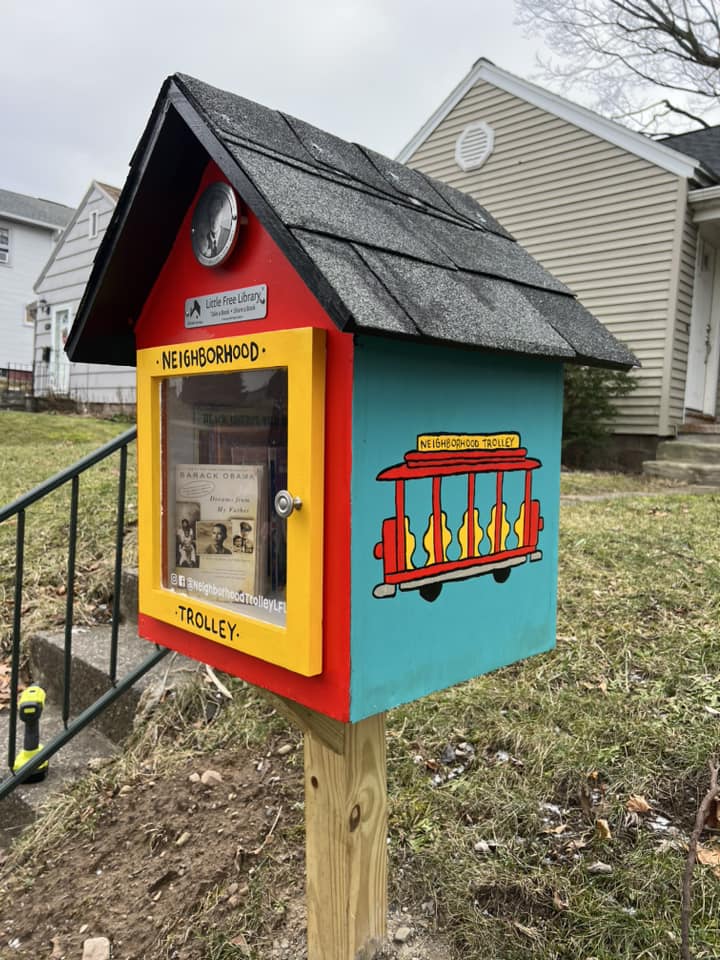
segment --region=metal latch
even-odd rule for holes
[[[300,510],[302,506],[302,500],[298,497],[293,497],[289,491],[285,490],[281,490],[275,495],[274,504],[276,514],[282,518],[287,518],[296,510]]]

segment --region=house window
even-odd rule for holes
[[[98,233],[98,212],[93,210],[90,214],[89,223],[89,229],[88,236],[92,239],[96,237]]]
[[[481,167],[490,155],[494,145],[494,131],[486,122],[479,121],[466,126],[456,141],[455,156],[456,163],[464,172]]]
[[[9,228],[0,226],[0,264],[8,264],[10,259],[10,232]]]

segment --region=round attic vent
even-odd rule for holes
[[[479,168],[486,160],[492,151],[494,143],[494,131],[487,123],[480,121],[466,126],[456,141],[455,158],[458,165],[463,171]]]

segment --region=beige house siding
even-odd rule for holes
[[[639,388],[623,402],[616,428],[621,433],[658,434],[663,403],[667,421],[668,395],[663,396],[663,374],[673,345],[673,375],[682,373],[682,330],[674,343],[667,340],[669,297],[673,297],[673,258],[679,177],[481,80],[463,98],[408,160],[408,164],[475,196],[546,268],[564,281],[613,334],[631,347],[643,366],[636,374]],[[494,150],[482,168],[465,172],[455,163],[455,141],[467,124],[482,120],[489,124],[495,132]],[[678,400],[674,383],[670,405],[673,416]]]
[[[684,419],[684,407],[687,365],[695,270],[698,232],[688,205],[684,189],[680,201],[684,208],[681,223],[682,234],[678,262],[676,317],[672,354],[672,365],[670,379],[669,418],[671,430],[680,425]]]

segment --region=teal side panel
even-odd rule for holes
[[[549,649],[555,644],[562,384],[562,363],[358,337],[354,363],[351,582],[351,718],[352,722]],[[432,478],[410,478],[402,484],[409,535],[401,563],[410,590],[395,584],[395,595],[376,597],[372,591],[390,592],[381,558],[374,556],[376,544],[381,543],[383,522],[396,516],[396,480],[377,480],[378,473],[403,463],[406,452],[415,450],[419,434],[472,434],[472,435],[519,433],[521,447],[542,465],[530,472],[532,500],[539,501],[543,527],[539,532],[536,552],[542,557],[532,561],[522,556],[505,581],[498,583],[486,564],[444,572],[435,565],[434,600],[424,600],[417,586],[438,540],[432,529],[433,504],[440,496],[442,541],[448,571],[470,553],[462,538],[467,527],[468,474],[446,475],[434,487]],[[497,473],[475,475],[478,554],[497,560],[497,518],[490,513],[497,500]],[[525,470],[503,473],[502,501],[506,504],[507,551],[526,543],[514,529],[525,501]]]

